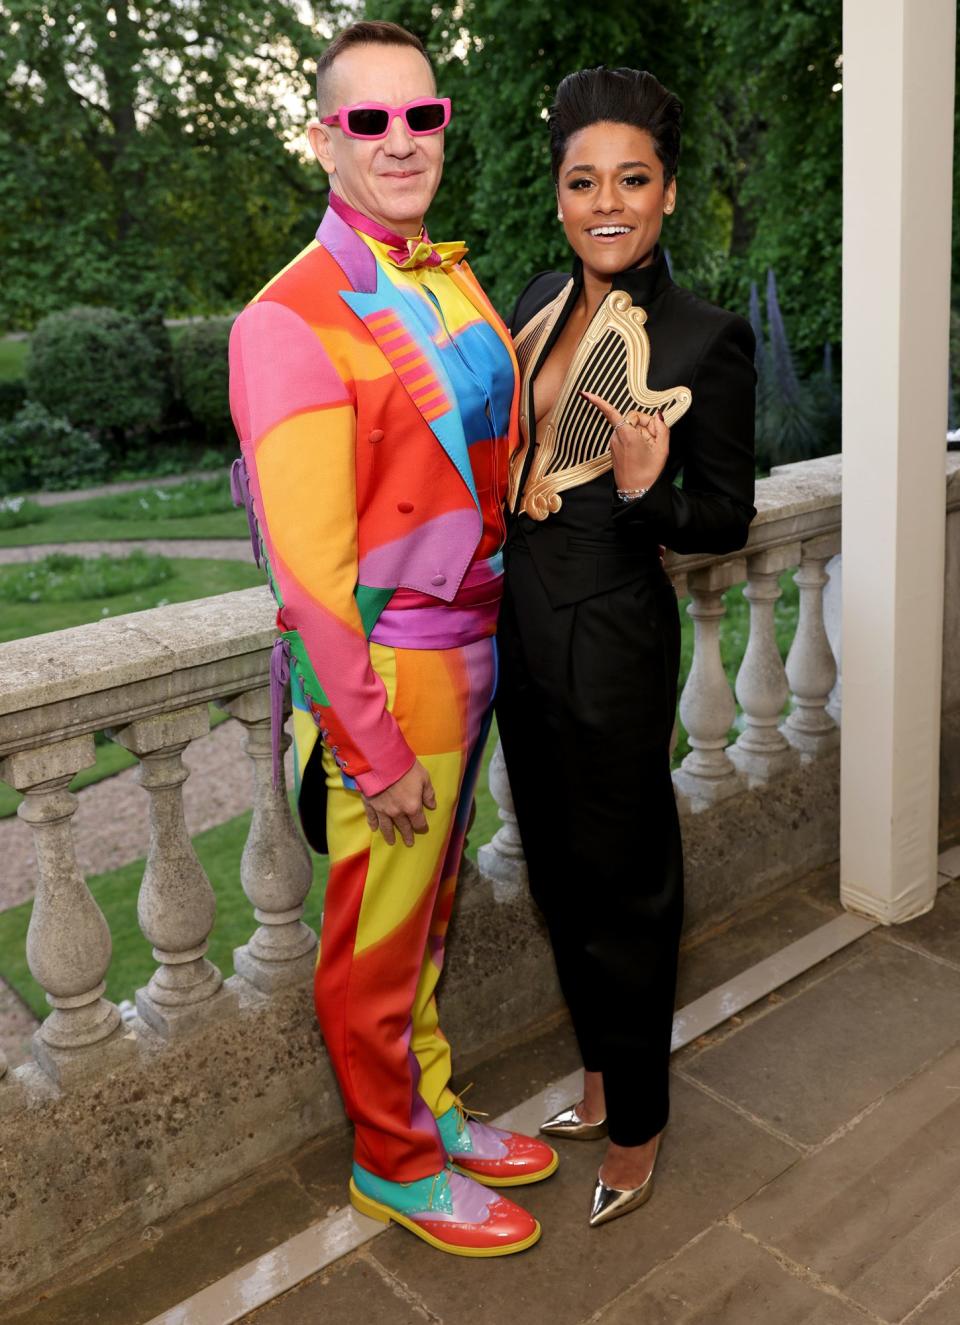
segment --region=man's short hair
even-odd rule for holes
[[[422,41],[414,34],[396,23],[385,21],[359,21],[350,25],[333,38],[318,60],[316,71],[317,99],[320,116],[327,112],[325,100],[329,71],[337,57],[351,47],[363,44],[406,46],[417,50],[430,65],[430,60]]]

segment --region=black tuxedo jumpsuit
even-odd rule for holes
[[[610,1138],[620,1145],[640,1145],[663,1129],[669,1113],[668,1069],[683,902],[682,846],[668,755],[677,699],[680,635],[676,595],[661,565],[658,544],[681,553],[729,553],[743,547],[754,513],[754,336],[749,323],[674,285],[658,245],[651,265],[622,272],[612,281],[646,311],[651,352],[647,383],[655,391],[683,384],[692,390],[692,405],[672,428],[667,467],[645,496],[627,505],[617,498],[611,470],[562,492],[562,507],[542,520],[509,513],[505,589],[498,634],[501,667],[496,714],[533,895],[544,915],[585,1068],[603,1073]],[[582,266],[576,260],[570,292],[533,363],[521,360],[529,436],[515,511],[519,509],[536,442],[532,384],[582,290]],[[549,271],[534,278],[520,296],[510,327],[515,336],[558,295],[570,277]]]

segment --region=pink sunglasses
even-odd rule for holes
[[[425,136],[442,130],[449,122],[451,115],[451,102],[449,98],[425,98],[411,101],[400,106],[390,106],[382,103],[366,102],[340,107],[336,113],[320,120],[325,125],[339,125],[346,136],[361,139],[382,139],[388,135],[394,117],[402,117],[410,136]]]

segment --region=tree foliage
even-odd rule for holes
[[[713,300],[747,313],[750,285],[775,270],[783,315],[802,377],[817,373],[825,343],[840,344],[842,0],[650,0],[642,6],[617,0],[601,5],[483,0],[148,0],[1,0],[0,239],[5,258],[0,323],[27,327],[46,312],[79,303],[175,313],[231,312],[311,238],[324,204],[326,179],[313,161],[290,149],[313,110],[310,65],[338,24],[359,16],[394,19],[423,36],[436,63],[439,84],[454,100],[444,182],[429,221],[436,238],[466,238],[474,267],[504,312],[533,272],[570,263],[556,218],[543,116],[559,80],[572,69],[604,63],[649,68],[682,97],[686,112],[677,209],[663,232],[677,279]],[[960,305],[960,209],[954,209],[954,305]],[[960,102],[958,97],[956,183],[960,190]]]
[[[559,80],[573,69],[601,64],[649,68],[684,102],[684,136],[678,179],[678,209],[663,228],[677,280],[746,314],[751,280],[763,281],[768,266],[776,269],[795,351],[804,367],[819,363],[824,340],[840,340],[841,127],[840,70],[841,0],[795,0],[758,6],[754,0],[653,0],[642,6],[617,0],[605,6],[518,5],[512,0],[367,0],[366,16],[392,18],[424,36],[437,64],[438,81],[455,100],[444,185],[430,218],[437,237],[465,235],[472,248],[471,261],[503,310],[531,275],[542,268],[569,265],[569,251],[556,220],[544,115]]]
[[[320,10],[295,0],[181,0],[177,2],[115,0],[0,0],[2,99],[0,103],[0,241],[5,257],[5,279],[0,291],[0,323],[29,326],[39,314],[72,303],[102,303],[139,310],[157,304],[166,312],[218,310],[244,300],[311,235],[324,193],[320,171],[307,171],[286,143],[306,120],[311,89],[304,65],[324,44],[317,32]]]

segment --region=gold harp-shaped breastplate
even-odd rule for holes
[[[646,385],[651,352],[644,308],[634,305],[628,291],[612,290],[603,301],[578,346],[552,409],[538,428],[535,455],[524,488],[521,511],[540,521],[561,508],[560,492],[589,481],[613,466],[609,448],[611,427],[599,410],[579,394],[585,388],[610,403],[623,415],[632,409],[651,415],[661,408],[666,425],[672,426],[692,405],[692,391],[684,385],[657,392]],[[525,436],[529,436],[529,383],[544,346],[569,294],[570,284],[517,335],[516,350],[522,376],[521,413]],[[528,443],[513,459],[509,498],[510,508],[515,511]]]

